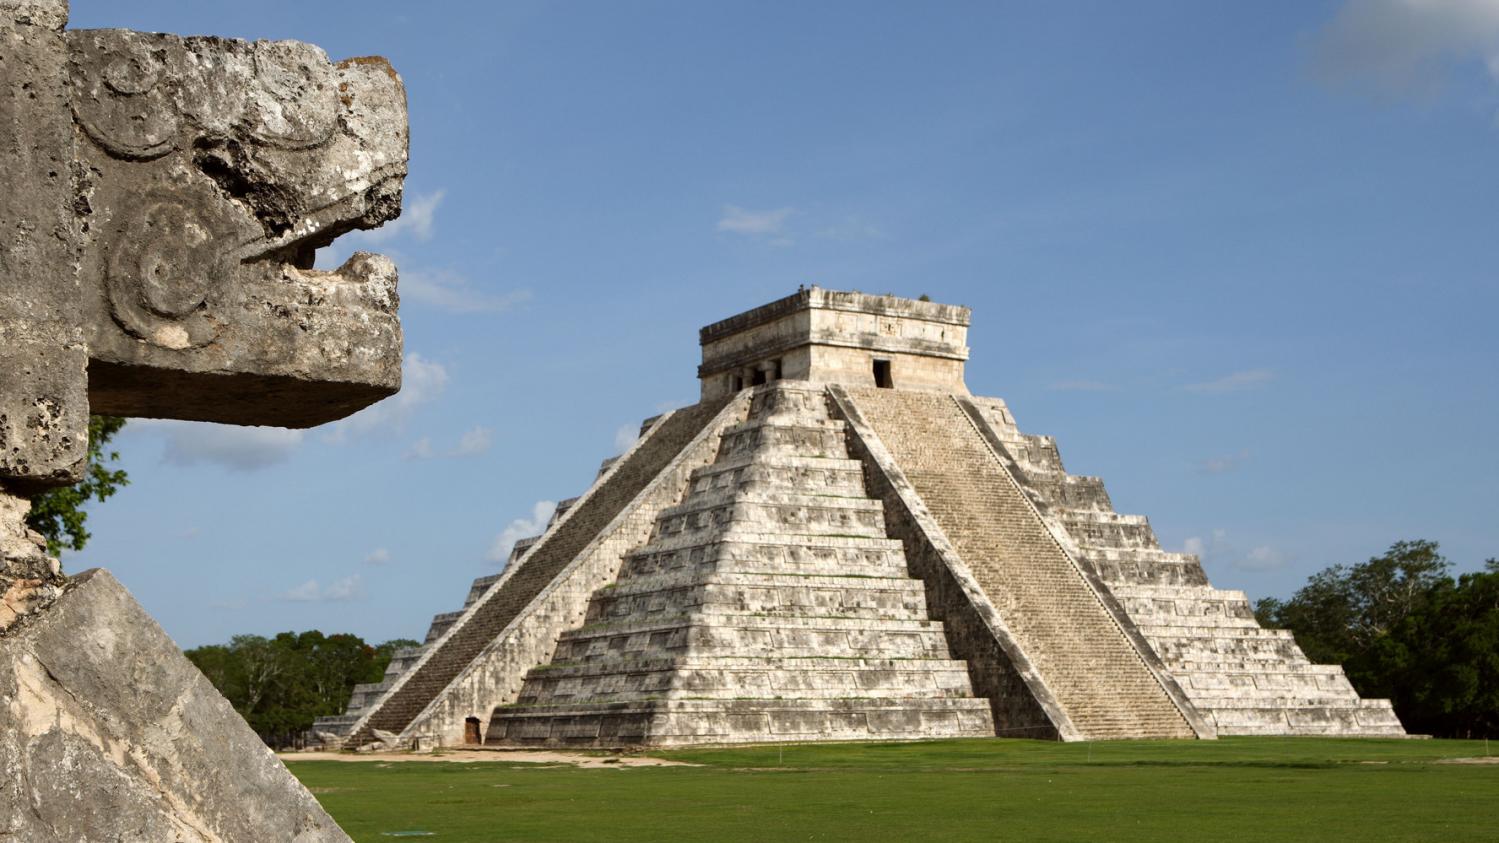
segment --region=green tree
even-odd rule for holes
[[[341,713],[346,707],[355,684],[380,681],[394,651],[418,643],[400,638],[374,647],[352,634],[326,635],[316,629],[304,632],[284,632],[270,638],[256,635],[235,635],[227,645],[206,645],[185,653],[265,741],[275,746],[293,743],[309,729],[317,716]]]
[[[109,466],[120,458],[118,452],[104,450],[110,441],[126,422],[123,418],[96,415],[89,418],[87,462],[83,479],[74,485],[52,489],[34,498],[26,524],[46,537],[49,553],[57,557],[64,549],[81,550],[91,536],[85,526],[87,514],[83,507],[91,499],[103,501],[129,482],[125,471]]]
[[[1342,664],[1350,681],[1362,696],[1390,698],[1408,731],[1448,736],[1499,736],[1499,562],[1490,559],[1484,571],[1453,578],[1447,574],[1450,565],[1432,541],[1396,542],[1387,553],[1356,566],[1334,566],[1316,574],[1288,600],[1265,598],[1256,603],[1256,615],[1265,625],[1289,628],[1312,661]]]

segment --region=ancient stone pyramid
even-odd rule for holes
[[[436,617],[423,646],[399,654],[382,683],[358,689],[346,714],[318,723],[330,740],[356,744],[644,745],[1002,735],[1077,740],[1140,737],[1212,737],[1219,734],[1403,735],[1387,700],[1360,700],[1338,666],[1311,665],[1287,631],[1260,628],[1243,593],[1212,588],[1197,558],[1161,549],[1145,517],[1116,514],[1099,478],[1067,475],[1051,438],[1021,434],[1003,401],[970,396],[963,381],[969,311],[961,307],[813,288],[702,329],[701,403],[645,422],[636,445],[603,466],[588,492],[562,504],[543,535],[518,545],[504,574],[475,580],[463,610]]]

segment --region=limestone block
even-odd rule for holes
[[[294,841],[298,843],[348,840],[311,796],[112,576],[97,569],[78,576],[48,611],[25,622],[0,641],[0,837],[39,843],[88,840],[155,841]]]

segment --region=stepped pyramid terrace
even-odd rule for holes
[[[1243,593],[1211,587],[1196,556],[1162,550],[1146,518],[1115,512],[1101,479],[1067,474],[1052,438],[1021,433],[1004,400],[971,396],[964,383],[968,308],[813,287],[701,329],[700,403],[645,421],[633,447],[603,464],[590,489],[559,506],[543,535],[517,544],[503,573],[474,581],[462,609],[435,617],[422,646],[399,653],[381,683],[358,688],[345,715],[321,719],[316,727],[329,744],[427,747],[458,744],[610,746],[1000,736],[1060,739],[1211,738],[1220,735],[1404,735],[1387,700],[1360,700],[1339,667],[1311,664],[1287,631],[1260,628]]]

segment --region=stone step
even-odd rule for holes
[[[1159,549],[1159,543],[1147,519],[1143,516],[1094,511],[1060,510],[1057,515],[1073,540],[1086,551],[1096,548],[1124,548]]]
[[[1216,626],[1197,623],[1191,624],[1159,624],[1145,622],[1137,624],[1141,632],[1152,638],[1158,638],[1167,643],[1248,639],[1269,639],[1294,641],[1294,636],[1289,630],[1266,628],[1255,625]]]
[[[1120,584],[1150,584],[1188,586],[1196,585],[1207,586],[1208,580],[1197,557],[1188,554],[1165,551],[1158,548],[1134,548],[1100,547],[1083,543],[1079,537],[1073,536],[1100,578],[1113,587]]]
[[[722,460],[751,452],[782,453],[810,458],[828,457],[845,461],[848,457],[843,421],[827,421],[799,424],[795,423],[781,424],[773,421],[754,419],[728,429],[722,434],[718,459]]]
[[[904,561],[902,542],[883,536],[823,535],[793,535],[756,528],[752,525],[735,524],[720,534],[707,536],[697,533],[667,536],[653,536],[651,541],[626,553],[626,561],[653,555],[666,555],[690,560],[701,551],[702,555],[723,552],[718,548],[729,548],[735,557],[750,554],[772,559],[788,558],[801,551],[818,554],[828,551],[843,553],[866,553],[881,552],[898,555]]]
[[[1342,667],[1335,665],[1317,665],[1303,658],[1299,661],[1291,662],[1279,657],[1269,657],[1261,659],[1243,658],[1231,658],[1227,656],[1218,660],[1175,661],[1170,664],[1175,675],[1192,675],[1196,674],[1217,675],[1258,674],[1268,672],[1326,675],[1343,675]]]
[[[487,744],[527,746],[707,745],[740,743],[848,740],[916,740],[949,737],[987,737],[995,734],[988,701],[952,698],[888,700],[867,698],[830,700],[669,700],[600,706],[504,707],[496,710],[486,737]]]
[[[909,577],[904,555],[898,549],[884,548],[871,549],[830,547],[815,545],[770,545],[732,541],[715,541],[667,552],[631,555],[620,569],[620,581],[642,577],[673,575],[686,576],[710,572],[746,574],[771,573],[801,576]]]
[[[566,701],[615,702],[654,698],[726,699],[791,697],[803,699],[861,697],[890,698],[971,697],[965,662],[933,659],[863,659],[756,657],[699,658],[688,657],[573,664],[554,664],[529,671],[517,704],[553,704]]]
[[[688,494],[698,494],[720,489],[777,489],[814,494],[830,494],[862,497],[866,495],[861,465],[857,461],[831,458],[806,458],[780,454],[750,453],[694,470]]]
[[[1405,731],[1385,700],[1364,700],[1356,705],[1313,705],[1296,708],[1273,706],[1226,706],[1208,710],[1222,735],[1379,736],[1404,737]]]
[[[472,582],[469,592],[464,602],[465,609],[471,605],[501,578],[503,574],[498,573],[477,578]]]
[[[632,629],[592,634],[578,631],[560,640],[554,657],[555,661],[573,661],[609,653],[688,653],[705,656],[736,655],[810,657],[834,653],[865,658],[950,658],[941,623],[930,621],[854,621],[828,618],[822,626],[788,625],[775,618],[761,617],[759,626],[736,622],[726,616],[721,624],[693,621],[657,626],[641,624]]]
[[[435,615],[430,625],[424,641],[424,645],[430,645],[436,641],[464,614],[462,610]]]
[[[596,592],[590,602],[586,622],[640,615],[645,616],[709,610],[756,613],[778,616],[816,616],[862,618],[909,618],[926,617],[925,589],[920,582],[909,580],[864,580],[847,577],[848,583],[859,583],[858,588],[845,584],[812,585],[804,584],[781,585],[714,582],[645,591],[629,591],[626,584]]]
[[[1100,477],[1053,473],[1026,474],[1026,484],[1056,513],[1113,512],[1112,504]]]
[[[1248,604],[1214,601],[1169,600],[1154,598],[1125,597],[1118,600],[1138,626],[1207,625],[1220,629],[1259,627]]]
[[[803,574],[781,570],[761,571],[731,571],[694,569],[620,578],[617,582],[598,591],[613,596],[648,594],[669,590],[715,586],[722,588],[769,589],[814,589],[818,591],[839,590],[851,592],[872,591],[898,591],[904,594],[924,593],[924,584],[905,575],[859,576],[844,574]]]
[[[652,538],[746,527],[792,535],[858,536],[876,538],[885,538],[883,511],[880,503],[866,498],[818,496],[789,493],[753,493],[736,494],[731,490],[718,490],[707,494],[690,496],[684,503],[664,509],[659,515]]]

